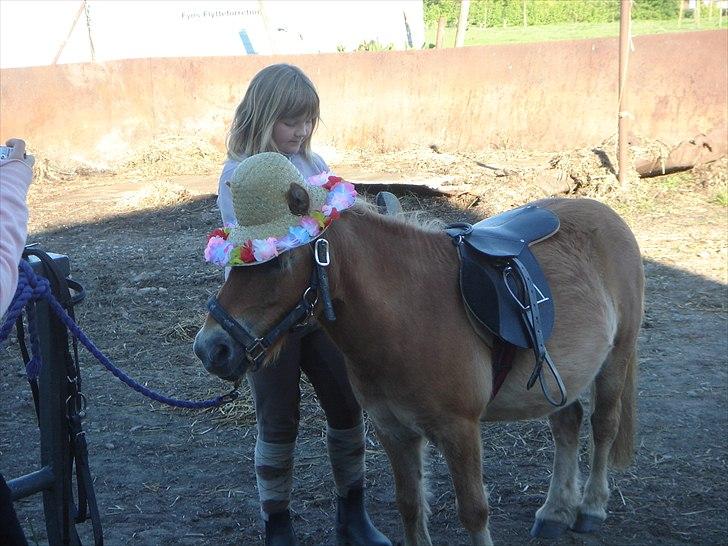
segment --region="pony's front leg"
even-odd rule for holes
[[[555,539],[574,524],[580,499],[579,484],[578,457],[579,432],[584,412],[581,403],[578,400],[548,416],[555,445],[553,471],[545,504],[537,511],[535,520],[530,536],[549,539]]]
[[[459,519],[470,535],[472,546],[493,546],[488,524],[489,510],[482,475],[482,457],[480,427],[480,422],[454,418],[443,420],[446,424],[439,430],[434,432],[433,439],[445,456],[453,481],[456,496]]]
[[[427,519],[429,512],[423,484],[423,454],[424,438],[408,429],[399,427],[395,429],[376,426],[378,437],[387,454],[394,474],[397,504],[404,527],[405,537],[404,546],[431,546],[432,544],[427,527]]]

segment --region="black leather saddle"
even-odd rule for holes
[[[536,365],[527,385],[529,389],[539,378],[545,397],[554,405],[563,406],[567,398],[563,384],[544,346],[552,332],[554,321],[554,306],[548,282],[529,247],[555,234],[559,228],[559,217],[551,211],[534,205],[526,205],[484,220],[473,225],[465,223],[451,224],[445,230],[457,247],[460,260],[460,285],[463,302],[472,317],[500,340],[521,348],[534,350]],[[561,394],[561,402],[556,402],[550,396],[541,371],[546,364]]]

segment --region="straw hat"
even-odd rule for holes
[[[205,255],[207,261],[223,266],[240,266],[261,264],[274,258],[284,251],[306,244],[318,237],[339,216],[339,212],[354,205],[356,192],[352,184],[328,173],[323,173],[310,177],[306,182],[296,167],[282,153],[266,152],[251,156],[240,163],[234,172],[230,183],[233,205],[238,224],[217,229],[209,235]]]

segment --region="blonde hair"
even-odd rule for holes
[[[236,109],[234,118],[227,139],[228,158],[238,161],[255,154],[268,151],[279,152],[272,135],[274,124],[281,119],[290,119],[304,116],[312,120],[312,130],[301,145],[300,153],[307,159],[311,158],[311,139],[319,118],[319,97],[313,84],[299,67],[282,63],[268,66],[256,74],[250,83],[244,97]]]

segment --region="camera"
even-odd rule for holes
[[[7,159],[12,151],[13,147],[2,145],[4,146],[0,146],[0,160],[2,160]]]
[[[13,147],[12,146],[8,146],[2,145],[4,146],[0,146],[0,160],[8,159],[13,149]],[[23,159],[27,158],[27,153],[23,153]]]

